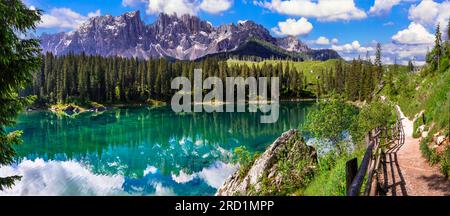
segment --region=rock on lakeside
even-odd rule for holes
[[[254,195],[261,194],[262,189],[267,192],[266,184],[270,184],[269,194],[276,194],[283,193],[283,187],[287,184],[292,183],[301,187],[304,177],[313,173],[317,162],[317,154],[313,147],[307,146],[305,142],[299,137],[299,132],[293,129],[284,133],[271,144],[263,154],[254,161],[251,167],[245,176],[238,170],[230,176],[218,190],[216,196]],[[279,167],[280,162],[287,166],[289,169],[287,173]],[[302,164],[302,166],[297,165]]]
[[[87,107],[83,107],[73,104],[59,104],[53,105],[48,109],[51,111],[58,114],[63,114],[69,116],[71,116],[86,112],[102,112],[108,110],[112,109],[111,108],[97,103],[93,103]]]

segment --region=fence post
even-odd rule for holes
[[[365,139],[365,143],[367,148],[370,144],[372,138],[372,134],[371,136],[372,132],[370,131],[366,134]]]
[[[348,196],[350,189],[350,188],[355,177],[358,171],[357,162],[357,158],[354,158],[346,162],[346,192]]]

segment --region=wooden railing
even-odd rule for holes
[[[380,172],[381,159],[384,155],[386,150],[394,144],[401,145],[404,143],[404,132],[400,117],[399,119],[398,117],[396,123],[390,127],[378,128],[369,132],[366,136],[365,141],[367,148],[360,165],[359,170],[358,167],[357,157],[346,162],[346,190],[348,196],[360,196],[361,194],[367,196],[373,196],[378,194],[378,175]],[[364,190],[361,189],[365,182]]]

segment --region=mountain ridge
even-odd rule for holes
[[[258,57],[294,58],[296,56],[302,56],[301,60],[326,60],[332,58],[341,58],[334,50],[325,49],[321,50],[312,49],[295,37],[291,36],[280,38],[273,37],[268,30],[261,25],[251,21],[241,21],[236,24],[226,24],[215,27],[210,23],[195,16],[189,15],[178,16],[161,13],[153,24],[145,24],[140,17],[140,11],[132,11],[118,16],[106,15],[91,18],[82,24],[77,30],[67,33],[63,32],[52,34],[43,33],[40,37],[42,52],[50,52],[56,55],[62,55],[70,53],[84,53],[91,55],[133,57],[146,59],[163,57],[172,59],[187,60],[194,60],[209,56],[228,56],[227,53],[242,54],[238,52],[243,46],[256,40],[261,41],[256,46],[252,46],[255,50],[251,52]],[[268,47],[269,52],[260,51]]]

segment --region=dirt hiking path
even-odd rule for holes
[[[386,195],[393,196],[450,196],[450,180],[447,180],[440,172],[438,166],[430,166],[426,160],[422,155],[420,150],[419,139],[412,138],[413,130],[413,122],[404,115],[399,106],[397,106],[397,109],[400,113],[405,135],[405,143],[400,146],[398,145],[393,147],[386,153],[385,166],[387,181],[387,191]]]

